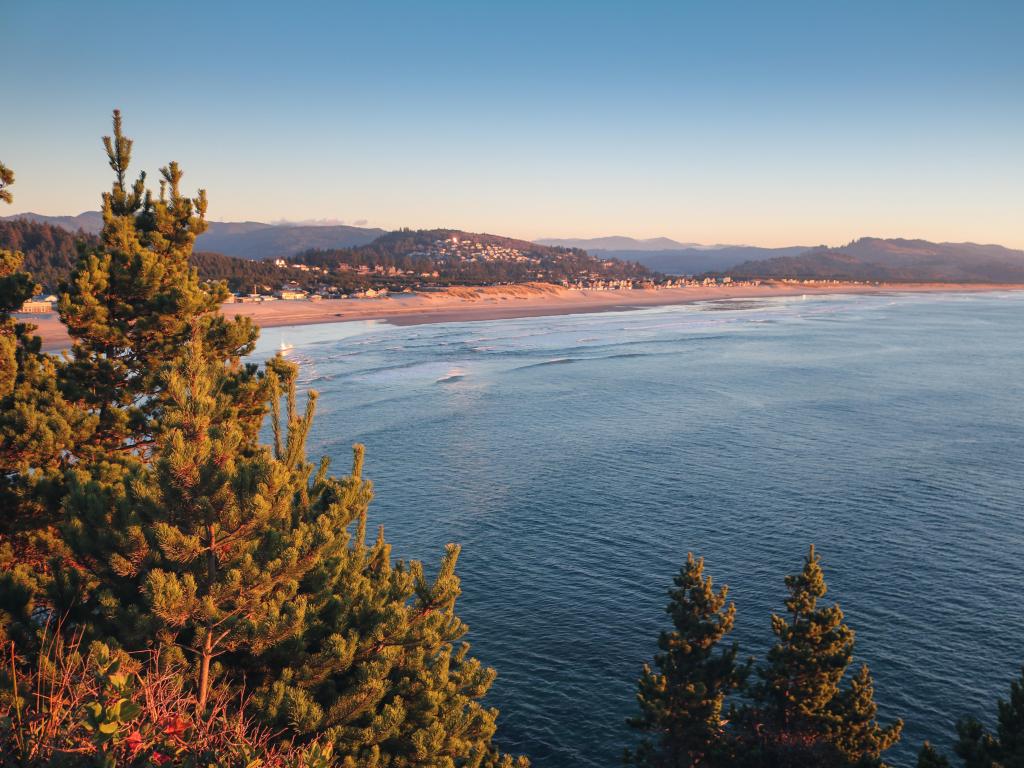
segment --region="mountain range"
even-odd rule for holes
[[[683,243],[664,237],[645,239],[638,239],[622,236],[608,236],[595,238],[541,238],[534,241],[539,244],[558,247],[575,248],[590,251],[612,251],[617,250],[640,251],[659,251],[698,248],[713,248],[718,246],[705,246],[695,243]]]
[[[693,245],[662,238],[640,240],[616,236],[583,240],[540,240],[545,243],[585,248],[593,255],[637,262],[654,271],[669,274],[690,274],[721,273],[744,278],[780,278],[899,281],[980,282],[1024,283],[1024,252],[997,245],[968,243],[937,243],[916,239],[863,237],[840,247],[816,246],[796,246],[769,248],[741,245]]]
[[[864,237],[837,248],[818,247],[796,255],[783,255],[766,259],[747,260],[726,270],[728,274],[737,277],[827,279],[889,281],[1024,283],[1024,251],[1011,249],[998,245],[966,243],[935,243],[923,240],[891,239]]]
[[[597,259],[615,259],[638,263],[653,271],[673,275],[716,273],[737,277],[902,281],[986,282],[1024,283],[1024,252],[997,245],[966,243],[935,243],[923,240],[864,237],[838,247],[797,245],[779,248],[765,248],[743,245],[701,245],[664,238],[638,239],[620,236],[587,239],[547,238],[534,241],[542,246],[585,250]],[[364,247],[386,234],[385,230],[329,223],[268,223],[250,221],[242,222],[210,222],[208,231],[197,239],[196,249],[247,259],[288,258],[314,249],[324,251]],[[103,222],[99,212],[87,212],[74,216],[50,216],[28,213],[5,217],[48,223],[71,231],[98,232]]]

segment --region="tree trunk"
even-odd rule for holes
[[[200,714],[205,712],[208,699],[210,683],[209,675],[211,661],[213,657],[213,628],[209,617],[207,617],[206,630],[200,661],[198,700],[197,707]],[[207,524],[207,572],[208,586],[215,582],[217,566],[215,547],[215,533],[212,525]]]
[[[212,657],[212,636],[211,631],[208,627],[203,647],[200,664],[198,700],[197,709],[201,715],[205,710],[208,699],[209,687],[209,674]]]

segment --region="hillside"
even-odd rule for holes
[[[260,222],[209,222],[208,230],[196,240],[196,250],[210,251],[247,259],[287,258],[299,252],[313,248],[345,248],[366,244],[383,234],[385,230],[338,225],[323,226],[313,225],[268,224]],[[102,216],[97,210],[73,216],[48,216],[32,213],[27,213],[4,217],[0,221],[22,219],[53,225],[72,232],[98,233],[102,226]]]
[[[634,279],[646,277],[651,273],[640,264],[591,255],[579,249],[549,246],[501,236],[447,229],[414,231],[402,230],[383,235],[369,244],[350,249],[311,250],[295,255],[294,260],[302,263],[335,269],[342,265],[352,269],[377,267],[396,272],[436,276],[441,283],[447,284],[455,282],[471,284],[544,280],[554,282],[588,279]]]
[[[61,282],[67,278],[78,258],[79,247],[93,248],[99,245],[98,236],[82,231],[72,232],[58,225],[24,219],[0,220],[0,248],[21,251],[24,255],[24,269],[29,272],[46,293],[56,293]],[[195,252],[190,260],[204,279],[226,281],[232,290],[250,290],[254,283],[274,287],[288,281],[294,281],[301,285],[312,285],[317,277],[297,269],[276,267],[272,262],[247,260],[208,252]],[[339,280],[346,288],[363,284],[354,276]]]
[[[742,278],[777,278],[944,282],[975,282],[1024,283],[1024,251],[1008,249],[1002,246],[967,243],[934,243],[922,240],[862,238],[839,248],[817,248],[801,254],[747,261],[725,271],[731,276]]]
[[[0,220],[0,248],[21,251],[24,255],[24,269],[32,274],[34,280],[41,285],[46,292],[55,292],[60,282],[70,274],[72,266],[78,259],[79,246],[97,247],[100,241],[96,235],[82,231],[71,231],[64,227],[25,218]],[[70,220],[77,217],[65,217]]]
[[[549,247],[504,237],[450,230],[388,232],[371,243],[353,248],[321,250],[312,248],[290,260],[306,266],[276,266],[271,260],[245,259],[198,249],[190,259],[204,279],[225,280],[232,291],[248,292],[256,285],[268,291],[289,282],[308,290],[324,288],[333,293],[374,286],[396,289],[434,285],[477,285],[493,283],[522,283],[543,280],[554,282],[648,277],[648,270],[637,264],[595,258],[579,250]],[[56,224],[20,218],[0,221],[0,247],[25,252],[25,267],[48,293],[57,291],[61,281],[67,278],[78,257],[79,246],[96,247],[99,243],[98,236],[82,231],[72,232]]]

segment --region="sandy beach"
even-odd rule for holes
[[[635,309],[721,299],[756,298],[801,295],[920,292],[963,292],[1024,290],[1024,285],[931,283],[866,285],[848,284],[821,286],[768,282],[756,286],[699,287],[610,291],[574,290],[543,283],[475,288],[455,287],[441,291],[399,295],[381,298],[224,304],[222,312],[229,317],[248,315],[262,328],[376,319],[404,325],[408,324],[474,321]],[[46,351],[58,351],[69,346],[68,337],[56,313],[15,315],[36,325]]]

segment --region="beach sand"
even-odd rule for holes
[[[486,287],[455,287],[439,291],[396,295],[384,298],[224,304],[223,311],[226,316],[248,315],[262,328],[375,319],[402,325],[425,323],[474,321],[634,309],[720,299],[757,298],[802,295],[920,292],[962,292],[1024,290],[1024,285],[926,283],[868,285],[846,284],[822,286],[767,282],[757,286],[699,287],[610,291],[574,290],[543,283]],[[15,316],[37,325],[45,351],[57,351],[69,346],[68,336],[55,313]]]

